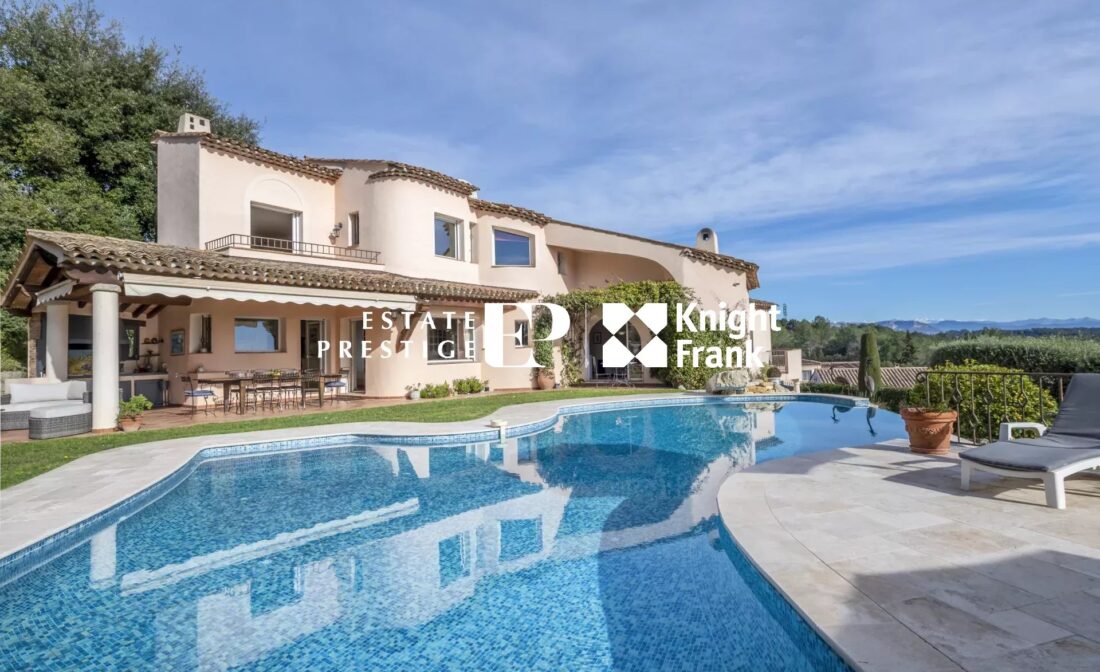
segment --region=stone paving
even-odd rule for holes
[[[823,452],[764,463],[731,476],[718,493],[722,520],[745,554],[855,668],[867,670],[966,670],[973,671],[1100,670],[1100,477],[1078,476],[1067,480],[1067,510],[1048,509],[1039,483],[976,473],[971,492],[960,490],[958,458],[914,455],[903,446],[882,444]]]

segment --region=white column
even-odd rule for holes
[[[69,303],[64,301],[55,300],[46,304],[46,335],[45,372],[47,379],[51,382],[66,381],[68,377],[69,316]]]
[[[96,284],[91,286],[93,331],[92,374],[92,394],[93,402],[92,425],[93,432],[111,431],[116,429],[119,397],[119,301],[120,287],[112,284]]]

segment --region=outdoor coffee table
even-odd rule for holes
[[[235,385],[238,394],[237,414],[244,414],[244,394],[245,384],[252,381],[252,377],[219,376],[221,377],[202,378],[198,382],[205,385],[222,385],[223,412],[229,414],[230,402],[230,393]],[[325,374],[317,374],[319,399],[319,406],[323,406],[324,400],[325,382],[339,379],[343,376],[339,373],[329,373]],[[273,379],[280,382],[300,382],[304,376],[299,375],[281,375]]]

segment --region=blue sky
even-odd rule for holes
[[[564,3],[167,2],[114,0],[97,5],[129,35],[180,48],[180,59],[204,72],[211,90],[233,109],[262,121],[262,144],[290,154],[395,159],[438,169],[480,185],[482,197],[531,207],[561,219],[689,243],[701,225],[717,229],[722,251],[761,264],[761,297],[784,303],[793,317],[827,316],[833,320],[1100,317],[1100,5],[1094,2],[970,2]]]

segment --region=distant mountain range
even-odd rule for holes
[[[1034,329],[1063,329],[1100,328],[1100,319],[1092,318],[1068,318],[1064,319],[1042,318],[1000,322],[996,321],[921,320],[890,320],[880,321],[875,324],[899,331],[910,331],[927,334],[935,334],[953,331],[977,331],[988,328],[1009,331],[1018,331]]]

